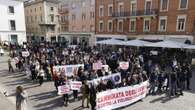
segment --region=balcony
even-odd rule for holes
[[[150,10],[146,10],[136,11],[130,12],[132,11],[124,12],[117,12],[113,13],[113,15],[111,16],[116,17],[131,17],[146,16],[154,16],[158,15],[159,11],[158,9],[152,9]]]
[[[39,25],[42,26],[55,26],[57,24],[54,22],[40,22]]]

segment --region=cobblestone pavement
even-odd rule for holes
[[[61,96],[57,96],[56,93],[53,82],[46,82],[41,86],[38,85],[37,82],[33,82],[25,76],[25,74],[17,72],[13,73],[9,73],[7,69],[7,61],[8,57],[4,56],[0,58],[0,93],[1,91],[0,98],[1,98],[0,105],[0,110],[14,110],[15,104],[15,99],[14,95],[16,86],[21,85],[23,86],[28,93],[29,97],[28,102],[29,110],[81,110],[81,101],[77,101],[75,102],[71,101],[68,107],[64,107],[63,104],[62,98]],[[192,80],[192,90],[190,91],[185,91],[184,96],[169,98],[167,98],[164,94],[160,95],[153,96],[149,96],[144,99],[143,100],[136,103],[130,105],[124,108],[120,108],[120,109],[127,110],[195,110],[195,74],[192,76],[194,76]],[[7,91],[7,97],[6,97],[1,94],[5,91]]]

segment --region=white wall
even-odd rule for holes
[[[11,40],[9,36],[12,34],[16,34],[18,37],[18,43],[20,43],[20,44],[25,41],[26,41],[26,31],[25,22],[24,7],[23,2],[19,1],[9,0],[0,0],[0,37],[1,41],[8,40],[6,41],[10,41]],[[16,26],[16,31],[11,31],[10,28],[9,24],[9,20],[15,20]],[[12,14],[8,13],[8,6],[14,6],[14,14]]]

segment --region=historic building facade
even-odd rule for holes
[[[194,3],[195,5],[195,0],[96,0],[96,34],[97,39],[104,39],[107,37],[113,37],[119,39],[132,39],[136,38],[145,39],[171,39],[183,41],[184,40],[193,40],[193,36],[195,31],[195,10]]]
[[[26,29],[25,22],[24,9],[24,5],[22,1],[10,0],[0,0],[0,11],[1,9],[0,18],[0,42],[15,43],[23,44],[21,43],[26,42]]]
[[[58,4],[59,2],[56,0],[35,0],[33,1],[25,2],[25,13],[27,32],[27,37],[29,41],[50,41],[54,42],[58,40],[58,36],[60,31],[59,21]]]

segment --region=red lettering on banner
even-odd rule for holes
[[[147,86],[147,82],[144,82],[139,85],[130,87],[126,87],[112,90],[111,91],[107,91],[97,94],[97,101],[96,99],[97,105],[97,110],[109,109],[113,109],[124,106],[128,105],[141,99],[145,97],[146,96]]]

